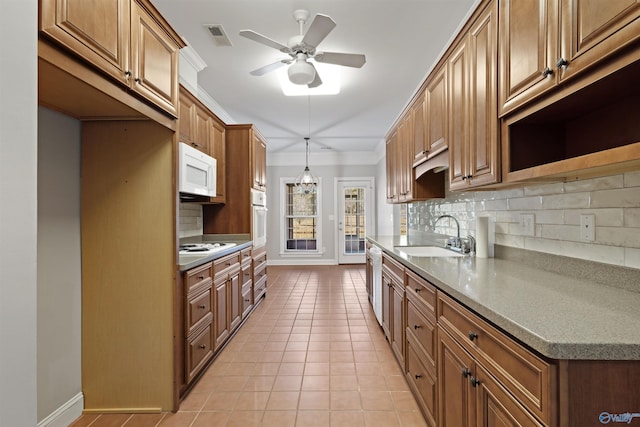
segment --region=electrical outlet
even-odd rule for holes
[[[520,233],[525,236],[535,236],[535,218],[534,214],[526,214],[522,213],[520,216]]]
[[[580,239],[583,241],[591,242],[595,241],[595,214],[580,214]]]

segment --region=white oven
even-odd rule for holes
[[[179,180],[178,185],[181,198],[188,198],[193,195],[215,197],[216,195],[216,159],[184,143],[179,143],[179,151],[178,155],[179,161],[178,166]]]
[[[267,215],[266,200],[266,193],[262,191],[251,190],[252,208],[252,239],[254,248],[258,248],[264,246],[266,243]]]

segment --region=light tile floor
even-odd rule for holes
[[[181,405],[178,413],[82,415],[72,427],[147,427],[151,426],[168,427],[250,427],[254,426],[301,427],[329,426],[334,427],[422,427],[427,426],[367,300],[364,266],[269,267],[267,296],[219,355]]]

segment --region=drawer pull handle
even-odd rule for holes
[[[422,326],[415,324],[417,325],[412,326],[414,327],[414,330],[420,329],[421,327]]]
[[[462,374],[464,378],[468,378],[471,374],[471,372],[468,368],[464,368],[462,371]]]
[[[226,264],[224,265],[228,267],[232,265],[231,264],[230,262],[226,262],[228,263],[224,263]]]
[[[468,334],[469,339],[472,341],[478,339],[478,335],[475,333],[471,331],[469,331]]]
[[[472,376],[470,379],[471,384],[474,388],[475,387],[480,384],[480,380]]]
[[[204,310],[205,308],[206,310],[206,306],[203,304],[198,306],[199,308]]]
[[[203,350],[207,347],[204,345],[200,345],[199,348]]]
[[[199,275],[198,278],[200,280],[204,280],[205,276],[203,275]]]
[[[415,374],[414,376],[417,381],[419,379],[423,377],[422,376],[421,374]]]
[[[243,301],[247,302],[250,302],[250,299],[246,299]]]
[[[420,288],[415,288],[415,292],[418,293],[419,293],[423,290]]]

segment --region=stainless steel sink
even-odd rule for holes
[[[406,255],[414,257],[462,257],[465,255],[442,247],[434,246],[396,246],[395,249],[400,252]]]

